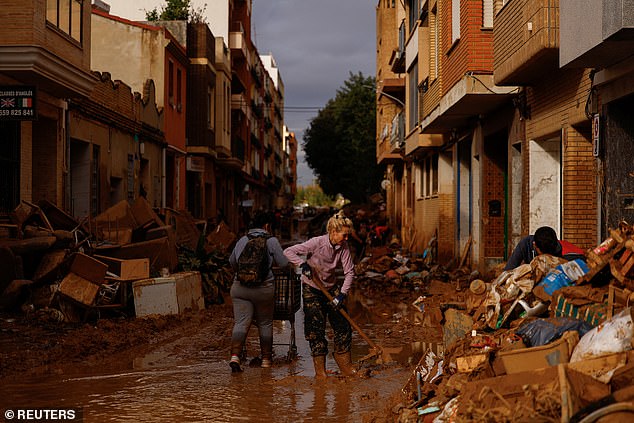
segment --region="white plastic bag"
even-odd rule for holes
[[[627,351],[632,349],[632,339],[634,327],[634,323],[632,319],[631,308],[626,308],[609,320],[592,329],[584,335],[576,346],[571,357],[570,362],[575,362],[605,355]]]

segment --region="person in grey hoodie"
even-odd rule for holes
[[[259,213],[252,219],[251,226],[247,234],[238,240],[229,258],[230,264],[235,273],[238,269],[238,260],[250,238],[258,236],[263,236],[267,238],[266,245],[269,256],[269,272],[262,284],[254,287],[244,287],[235,276],[230,292],[233,304],[234,320],[234,326],[232,332],[230,366],[233,372],[242,372],[240,358],[252,320],[255,318],[259,333],[260,346],[262,358],[261,367],[270,367],[272,362],[273,342],[273,332],[272,328],[274,312],[274,275],[271,269],[274,260],[279,267],[287,267],[289,262],[284,255],[279,240],[270,234],[271,222],[269,213]]]

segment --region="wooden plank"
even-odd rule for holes
[[[472,242],[472,236],[470,235],[464,248],[463,252],[461,256],[460,262],[458,267],[459,269],[463,267],[465,263],[469,253]]]

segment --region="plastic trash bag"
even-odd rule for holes
[[[527,347],[534,347],[548,344],[558,339],[567,331],[578,331],[580,339],[592,329],[592,326],[586,322],[581,320],[565,317],[555,317],[557,318],[539,319],[528,322],[520,326],[515,333],[521,337]]]
[[[632,308],[628,307],[617,314],[611,319],[599,325],[584,335],[575,348],[571,356],[570,362],[582,361],[588,359],[605,355],[627,351],[632,349],[632,340],[634,323],[632,319]]]

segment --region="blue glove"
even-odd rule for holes
[[[344,300],[346,299],[346,294],[342,293],[340,293],[335,297],[334,297],[331,303],[335,310],[337,310],[343,307]]]
[[[305,275],[308,279],[312,278],[312,270],[310,266],[307,262],[304,262],[299,266],[303,275]]]

